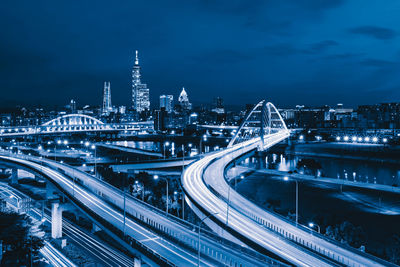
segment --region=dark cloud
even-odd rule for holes
[[[365,101],[379,101],[375,95],[362,92],[399,89],[398,50],[400,40],[392,29],[368,26],[349,29],[352,34],[342,34],[351,27],[358,10],[351,1],[337,0],[228,0],[216,1],[208,0],[180,1],[176,0],[122,1],[114,3],[105,0],[61,2],[46,0],[6,1],[0,10],[0,26],[2,30],[0,37],[0,106],[4,101],[49,105],[65,105],[73,97],[79,104],[101,105],[102,82],[111,81],[113,104],[118,105],[130,105],[131,73],[135,49],[139,50],[143,81],[149,85],[153,108],[157,106],[159,94],[177,94],[182,86],[186,87],[192,102],[209,102],[215,96],[223,96],[226,104],[239,104],[255,102],[266,96],[279,104],[315,104],[335,101],[355,103],[353,98],[347,97],[350,90],[355,94],[362,94]],[[367,3],[363,7],[363,25],[375,25],[384,12],[378,9],[383,5],[373,6]],[[399,28],[398,13],[385,11],[385,20],[392,21],[393,29]],[[395,6],[397,0],[385,0],[385,7]],[[375,39],[393,41],[376,43]],[[359,38],[360,34],[373,38]],[[391,85],[381,86],[389,81]]]
[[[277,56],[288,56],[297,54],[302,53],[304,53],[304,50],[296,48],[295,46],[289,43],[280,43],[282,44],[277,44],[266,46],[264,49],[267,54]]]
[[[202,62],[206,61],[210,64],[228,64],[241,63],[244,61],[250,60],[254,58],[254,55],[251,53],[246,53],[243,51],[236,51],[229,49],[220,49],[205,53],[200,56],[193,57],[193,59],[197,62]]]
[[[380,67],[378,68],[385,67],[393,66],[397,63],[390,61],[378,59],[374,59],[368,58],[369,59],[362,60],[360,63],[361,65],[369,67]]]
[[[331,40],[326,40],[318,42],[317,42],[307,46],[303,47],[296,47],[295,45],[288,43],[283,43],[272,45],[266,46],[264,49],[267,53],[272,55],[279,56],[286,56],[298,54],[308,54],[310,55],[315,54],[319,54],[327,50],[328,48],[338,46],[339,44],[338,42]]]
[[[397,33],[393,30],[389,28],[380,27],[376,26],[362,26],[358,27],[349,29],[349,32],[353,34],[362,35],[377,39],[384,40],[394,39],[397,35]]]
[[[316,52],[320,52],[325,50],[330,47],[338,46],[339,44],[339,43],[333,40],[326,40],[319,42],[315,43],[310,46],[310,51]]]

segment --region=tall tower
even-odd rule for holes
[[[178,101],[182,108],[186,110],[191,110],[192,106],[192,105],[189,101],[189,99],[184,87],[183,87],[181,92],[178,98]]]
[[[135,63],[132,72],[132,108],[138,112],[142,112],[146,110],[150,110],[150,105],[149,90],[147,87],[147,85],[142,83],[141,80],[140,68],[138,56],[138,52],[136,49],[136,54]]]
[[[104,82],[103,99],[102,113],[105,114],[107,114],[111,112],[112,110],[111,97],[111,93],[110,82]]]

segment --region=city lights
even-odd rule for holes
[[[382,138],[365,136],[352,136],[351,139],[350,138],[348,135],[341,137],[342,136],[337,136],[336,135],[335,140],[338,141],[344,140],[342,141],[346,142],[350,140],[351,140],[353,143],[365,143],[363,144],[370,143],[386,143],[388,142],[388,138],[384,137]]]

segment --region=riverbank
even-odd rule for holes
[[[395,146],[380,144],[359,144],[353,143],[329,142],[297,142],[290,145],[284,144],[280,144],[271,148],[269,152],[282,152],[286,154],[321,157],[330,157],[346,159],[364,160],[374,162],[382,162],[396,164],[400,164],[400,146]]]

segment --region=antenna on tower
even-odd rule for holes
[[[135,65],[139,65],[138,52],[138,50],[136,50],[136,56],[135,61]]]

